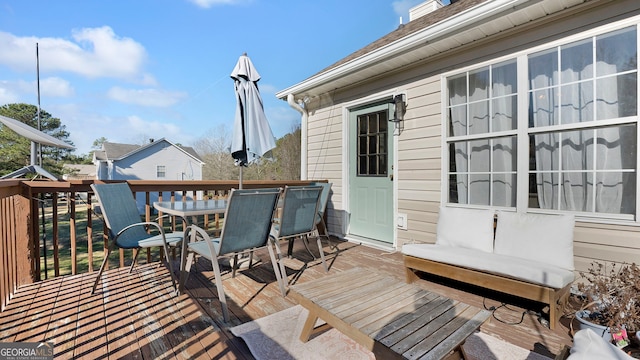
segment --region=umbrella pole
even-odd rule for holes
[[[239,174],[239,189],[243,189],[243,167],[245,166],[240,165]]]

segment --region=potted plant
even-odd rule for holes
[[[619,265],[613,264],[608,267],[601,263],[593,262],[587,272],[580,272],[581,278],[585,280],[578,283],[577,288],[580,294],[581,303],[580,310],[575,314],[581,328],[595,324],[594,331],[602,335],[608,342],[613,337],[618,346],[623,347],[628,344],[627,333],[636,333],[640,328],[640,267],[635,264],[623,264]]]

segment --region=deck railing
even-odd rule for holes
[[[101,261],[107,242],[104,235],[104,224],[100,216],[93,211],[95,203],[90,187],[94,180],[47,181],[13,180],[0,180],[0,311],[3,310],[18,287],[48,278],[97,270],[94,262]],[[142,218],[148,221],[156,217],[153,207],[153,201],[164,200],[188,201],[187,199],[225,197],[231,189],[238,187],[238,181],[171,181],[129,180],[128,182],[141,207]],[[310,181],[244,181],[243,188],[278,187],[308,184]],[[121,250],[119,260],[115,261],[116,266],[125,266],[132,254]],[[213,218],[202,217],[201,222],[206,226],[219,226],[217,216]],[[184,225],[172,220],[162,225],[175,230]],[[147,251],[146,262],[153,261],[160,256]],[[94,181],[100,183],[117,181]]]

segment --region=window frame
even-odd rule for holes
[[[640,15],[625,20],[592,29],[517,52],[453,70],[441,74],[442,142],[442,170],[441,203],[453,206],[513,210],[520,212],[551,213],[572,213],[582,221],[619,224],[640,223],[640,128],[640,65],[636,63],[636,68],[633,72],[636,76],[636,115],[603,120],[593,120],[588,122],[564,124],[541,127],[529,127],[529,83],[528,64],[529,56],[542,51],[557,51],[558,47],[580,41],[594,38],[629,27],[635,27],[636,37],[636,60],[640,60]],[[635,166],[636,185],[635,189],[636,199],[633,215],[573,211],[536,208],[530,208],[528,203],[529,191],[529,136],[551,132],[555,133],[573,130],[583,130],[613,126],[622,126],[631,124],[636,126],[636,153]],[[497,138],[505,136],[516,136],[516,207],[484,205],[474,205],[449,202],[450,146],[453,142]],[[478,70],[510,61],[515,59],[517,79],[517,108],[515,112],[517,119],[517,128],[513,130],[456,136],[449,135],[449,79]],[[471,102],[468,98],[467,105]]]
[[[156,178],[159,179],[166,179],[166,174],[167,168],[166,170],[166,165],[156,165]],[[159,175],[163,174],[162,175],[162,176]],[[162,167],[162,171],[161,169]]]

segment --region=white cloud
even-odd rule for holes
[[[119,87],[113,87],[108,92],[108,97],[116,101],[124,103],[155,107],[169,107],[188,96],[185,92],[175,92],[163,91],[155,89],[126,89]]]
[[[179,126],[172,124],[168,123],[164,123],[153,121],[146,121],[141,118],[137,116],[128,116],[127,119],[128,124],[126,128],[132,129],[132,131],[140,134],[159,135],[155,137],[157,138],[166,137],[167,134],[173,134],[178,133],[182,130]]]
[[[105,136],[110,142],[132,144],[139,144],[141,139],[147,139],[152,138],[156,139],[165,138],[174,143],[180,143],[188,145],[196,136],[185,133],[185,129],[178,125],[156,121],[147,121],[142,117],[134,115],[119,117],[108,116],[87,112],[73,104],[65,105],[52,107],[55,116],[61,118],[70,133],[70,137],[76,148],[76,154],[88,154],[95,139]]]
[[[77,74],[91,78],[110,77],[149,83],[152,78],[141,71],[147,56],[146,51],[142,45],[130,38],[120,37],[108,26],[96,28],[82,28],[72,32],[73,41],[57,38],[18,37],[6,32],[0,32],[0,46],[3,50],[0,54],[0,63],[21,71],[33,71],[35,63],[35,48],[37,42],[38,46],[40,69],[41,73],[52,71],[64,71]]]
[[[0,97],[0,103],[4,103],[1,99],[9,98],[13,102],[19,102],[25,100],[21,95],[27,94],[35,96],[37,95],[37,81],[31,81],[19,80],[17,81],[0,81],[0,92],[4,92],[5,96]],[[71,97],[76,93],[68,81],[57,77],[49,77],[40,80],[40,87],[41,95],[45,97]],[[13,96],[9,97],[5,94],[10,94]]]
[[[40,84],[41,95],[45,97],[70,97],[75,95],[74,89],[68,81],[57,77],[48,77],[50,78],[41,79]]]
[[[184,133],[183,127],[173,124],[154,121],[148,121],[136,116],[128,116],[125,123],[118,126],[124,131],[110,139],[110,141],[127,143],[132,144],[139,144],[141,139],[159,139],[164,138],[174,143],[180,143],[188,146],[196,136]],[[127,137],[123,138],[124,133]]]
[[[14,103],[18,102],[19,97],[9,88],[5,87],[5,82],[0,82],[0,104],[7,104]]]

